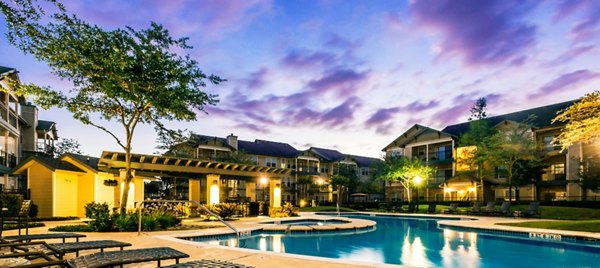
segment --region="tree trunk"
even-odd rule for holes
[[[125,215],[126,213],[126,208],[128,200],[128,196],[130,187],[130,183],[132,179],[131,168],[131,151],[130,146],[127,147],[125,151],[126,155],[126,159],[125,178],[124,184],[121,201],[120,207],[120,211],[121,215]]]
[[[480,182],[481,190],[481,201],[486,201],[485,190],[484,185],[483,172],[482,168],[478,168],[478,174]]]

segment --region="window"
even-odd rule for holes
[[[286,168],[286,166],[290,167],[288,166],[289,164],[286,165],[286,160],[284,159],[281,160],[281,166],[280,164],[281,168]]]
[[[544,137],[543,138],[543,149],[546,151],[551,151],[558,150],[559,146],[555,146],[557,145],[553,143],[553,141],[555,137],[553,136],[546,136]]]
[[[431,159],[434,160],[444,160],[452,158],[452,148],[453,147],[450,145],[445,146],[435,147],[435,159]]]
[[[367,168],[361,168],[361,175],[364,176],[368,176],[369,174],[369,169]]]
[[[267,157],[266,158],[266,166],[269,167],[277,167],[277,158]]]
[[[320,171],[321,169],[321,173],[328,173],[329,171],[328,167],[326,166],[321,166]]]
[[[565,174],[565,165],[564,163],[560,163],[558,164],[554,164],[551,166],[551,170],[552,174]]]
[[[435,183],[442,183],[446,180],[452,177],[452,170],[450,169],[447,170],[438,170],[436,174]]]

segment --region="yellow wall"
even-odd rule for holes
[[[28,167],[28,188],[30,189],[31,199],[38,207],[38,217],[49,217],[53,216],[53,191],[50,189],[53,189],[53,176],[52,171],[48,169],[42,165],[36,162],[35,161],[29,169]]]
[[[95,175],[95,202],[102,203],[107,203],[111,208],[116,207],[115,198],[115,192],[118,187],[108,186],[104,185],[104,181],[108,179],[117,179],[111,174],[100,172]]]
[[[78,192],[78,177],[79,177],[77,173],[59,170],[56,170],[54,174],[54,186],[53,186],[55,195],[54,198],[54,216],[60,217],[63,216],[74,216],[78,215],[79,198],[77,197],[82,194]]]
[[[81,217],[85,217],[85,205],[89,203],[94,201],[94,192],[95,177],[93,172],[88,172],[77,177],[77,190],[76,194],[78,198],[77,205],[77,212],[76,216]]]

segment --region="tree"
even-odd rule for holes
[[[465,162],[467,165],[476,167],[475,177],[479,180],[479,184],[483,187],[485,174],[489,171],[486,168],[486,163],[489,159],[490,152],[495,151],[494,144],[491,139],[497,132],[495,128],[489,125],[486,112],[487,102],[486,98],[479,98],[471,109],[471,115],[469,118],[469,131],[462,134],[459,140],[459,146],[463,147],[468,146],[474,146],[476,149],[469,151],[468,155],[462,157],[461,161]],[[488,200],[483,189],[480,191],[482,200]],[[473,173],[472,171],[466,171],[469,175]]]
[[[163,26],[152,22],[148,29],[138,30],[128,27],[108,31],[84,21],[73,15],[69,15],[59,3],[55,5],[59,10],[46,17],[45,12],[35,0],[16,0],[13,6],[0,1],[0,7],[7,20],[9,42],[25,52],[46,63],[59,78],[71,81],[73,86],[68,93],[33,84],[24,84],[19,86],[15,92],[24,95],[32,95],[36,104],[46,109],[50,107],[66,108],[78,120],[87,125],[93,126],[109,134],[125,152],[125,182],[120,205],[121,212],[125,212],[130,184],[133,178],[131,171],[131,159],[132,143],[136,127],[140,124],[150,124],[160,131],[168,131],[162,121],[191,121],[196,119],[196,110],[203,111],[205,105],[213,105],[217,103],[216,95],[207,94],[199,89],[207,86],[206,80],[214,84],[219,84],[225,80],[213,75],[207,76],[200,69],[197,62],[188,56],[183,57],[172,51],[191,49],[187,42],[187,38],[174,39]],[[108,129],[100,121],[116,121],[122,127],[119,131]]]
[[[552,121],[552,123],[559,122],[566,123],[560,134],[555,138],[554,143],[561,145],[563,150],[567,149],[571,145],[575,143],[580,142],[584,144],[596,141],[600,139],[600,90],[587,94],[581,99],[566,109],[559,112],[557,116]]]
[[[590,159],[584,163],[579,173],[580,183],[582,190],[582,197],[585,202],[587,199],[587,190],[600,190],[600,162],[596,159]]]
[[[338,197],[336,201],[338,207],[340,206],[342,197],[344,194],[344,192],[347,188],[350,183],[350,179],[346,176],[339,174],[334,174],[330,179],[331,187],[337,190],[337,197]]]
[[[308,198],[307,194],[308,190],[308,188],[312,186],[313,182],[312,177],[308,175],[302,175],[297,178],[296,186],[297,185],[300,189],[300,198],[302,199],[306,199]]]
[[[407,191],[408,201],[411,202],[411,194],[410,190],[415,186],[414,178],[419,177],[426,182],[436,171],[435,167],[428,166],[422,163],[422,162],[418,157],[411,158],[395,156],[393,157],[387,157],[384,161],[386,164],[382,166],[381,177],[383,179],[392,182],[399,182]]]
[[[65,153],[82,154],[82,152],[80,148],[81,145],[75,140],[70,138],[62,138],[59,142],[55,143],[54,148],[53,146],[52,151],[53,155],[58,156],[65,154]]]
[[[534,118],[530,118],[521,123],[504,121],[509,129],[505,131],[497,133],[490,138],[491,147],[495,149],[488,152],[490,164],[494,164],[507,169],[507,182],[509,189],[509,200],[512,200],[512,187],[516,185],[518,190],[520,174],[524,171],[520,168],[519,164],[526,160],[531,163],[540,162],[540,156],[536,149],[530,124],[528,123]]]

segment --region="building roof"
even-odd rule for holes
[[[346,155],[336,150],[314,147],[310,147],[309,150],[322,157],[325,161],[326,162],[335,162],[343,159]]]
[[[354,155],[350,155],[351,158],[356,162],[359,167],[368,167],[375,162],[382,161],[381,159],[369,157],[360,156]]]
[[[77,154],[71,153],[67,153],[63,155],[63,156],[67,155],[72,157],[88,167],[97,171],[99,170],[98,168],[98,164],[100,159],[96,157],[92,157],[90,156]]]
[[[293,158],[297,156],[300,152],[290,145],[286,143],[262,140],[257,139],[253,142],[250,141],[238,140],[238,150],[243,150],[245,153],[250,154],[281,157],[286,158]]]
[[[14,174],[18,170],[27,165],[30,161],[35,161],[43,165],[49,169],[53,171],[58,170],[56,169],[62,170],[78,172],[85,172],[74,165],[64,160],[51,157],[41,156],[31,156],[12,169],[11,173]]]
[[[38,120],[38,124],[36,130],[39,131],[43,131],[52,132],[53,137],[55,140],[58,139],[57,131],[56,127],[56,123],[52,121],[42,120]]]
[[[414,124],[414,125],[399,136],[392,142],[381,150],[385,152],[388,149],[394,147],[399,147],[403,148],[405,145],[410,143],[414,141],[421,135],[425,133],[434,132],[432,133],[437,133],[439,137],[444,136],[449,136],[451,137],[455,135],[442,131],[418,124]]]
[[[575,100],[564,102],[515,112],[502,115],[494,116],[486,118],[489,122],[490,126],[494,126],[506,120],[508,121],[521,122],[527,120],[530,115],[536,115],[535,119],[532,120],[531,125],[538,128],[543,128],[562,125],[563,124],[558,122],[553,124],[551,122],[553,118],[555,118],[558,112],[567,108],[573,104]],[[455,136],[459,136],[468,131],[470,127],[469,122],[465,122],[448,126],[441,131],[447,133]]]
[[[0,75],[2,75],[10,73],[16,72],[16,69],[10,67],[0,66]]]

